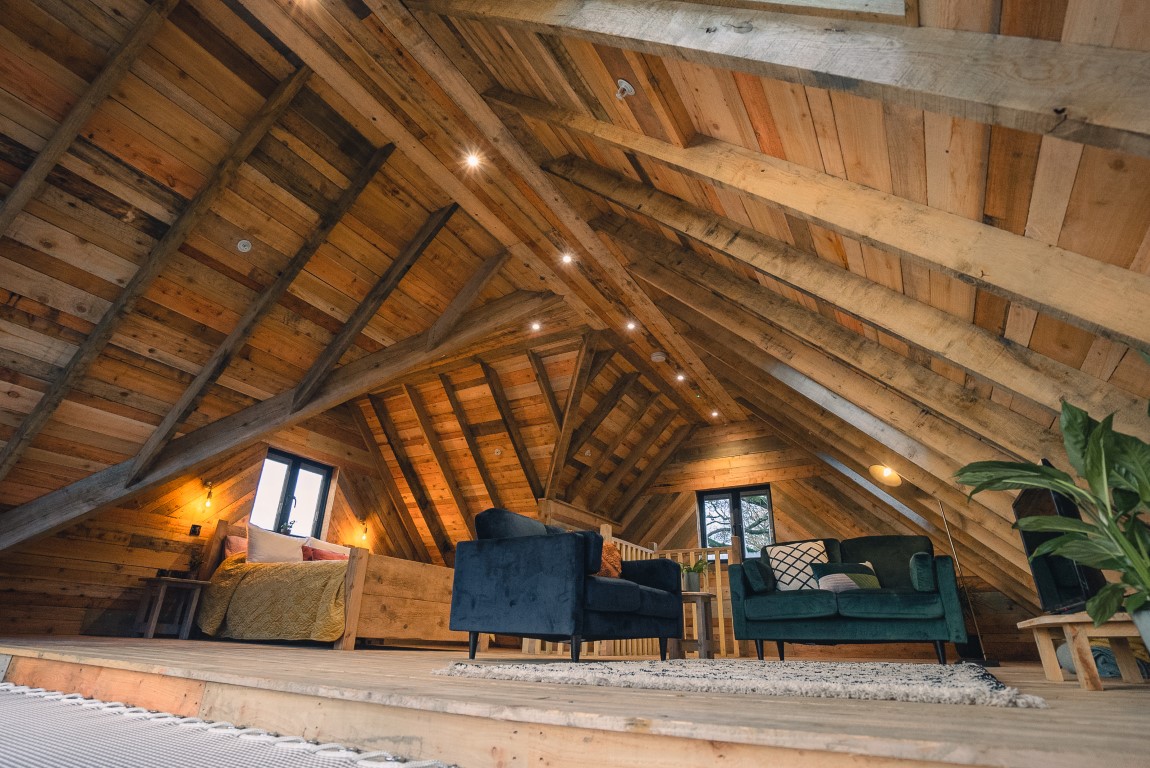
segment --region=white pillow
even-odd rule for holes
[[[316,549],[348,555],[350,556],[351,551],[351,547],[336,544],[328,542],[312,537],[308,537],[303,543],[303,545]]]
[[[253,525],[248,525],[248,543],[247,562],[302,562],[302,539],[271,532]]]
[[[804,589],[818,589],[818,584],[810,567],[811,562],[826,563],[828,559],[823,540],[768,546],[766,550],[778,590],[785,591]]]

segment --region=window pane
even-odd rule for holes
[[[774,542],[773,522],[771,512],[771,501],[769,493],[760,490],[740,493],[740,503],[743,533],[744,553],[748,555],[756,555],[765,547]]]
[[[321,498],[325,475],[309,468],[301,467],[298,474],[295,489],[295,505],[288,519],[293,522],[291,529],[292,535],[301,536],[308,536],[313,535],[315,523],[322,513],[322,506],[324,499]]]
[[[277,460],[269,458],[264,462],[249,522],[266,530],[275,530],[277,514],[282,500],[288,473],[289,465]]]
[[[732,533],[731,528],[731,499],[729,495],[718,495],[714,496],[704,496],[703,501],[705,547],[720,547],[730,545]]]

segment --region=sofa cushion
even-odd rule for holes
[[[639,612],[641,615],[668,618],[678,618],[682,613],[682,601],[680,596],[670,592],[641,585],[638,585],[640,600]]]
[[[621,555],[616,545],[612,542],[604,542],[602,543],[601,554],[601,567],[594,575],[601,577],[612,578],[617,578],[621,575],[622,563]]]
[[[475,519],[476,532],[478,540],[507,538],[540,535],[544,535],[548,533],[546,526],[540,521],[518,514],[502,508],[492,507],[478,514]]]
[[[924,536],[912,536],[893,535],[889,536],[871,536],[842,540],[840,547],[842,562],[858,562],[871,561],[881,585],[885,588],[900,589],[911,589],[910,558],[917,552],[933,553],[933,547],[929,538]]]
[[[813,562],[828,563],[825,544],[820,540],[806,542],[775,545],[765,548],[778,591],[786,591],[817,588],[817,582],[810,567]]]
[[[910,575],[912,587],[917,591],[930,592],[937,591],[937,584],[934,567],[934,556],[926,552],[919,552],[912,555],[910,562]]]
[[[816,578],[819,589],[834,592],[840,592],[859,589],[880,589],[880,584],[874,573],[873,566],[868,563],[815,563],[811,565],[812,572]]]
[[[844,617],[872,619],[928,619],[939,618],[944,615],[942,600],[938,594],[901,589],[880,589],[876,590],[860,590],[837,593],[838,611]]]
[[[832,592],[812,589],[805,589],[749,596],[743,603],[744,614],[747,619],[763,621],[790,619],[818,618],[837,615],[836,595]]]
[[[743,573],[751,591],[757,593],[768,593],[775,590],[775,580],[768,561],[763,557],[746,559],[743,564]]]
[[[622,579],[596,576],[587,576],[585,582],[585,590],[584,605],[587,610],[606,612],[633,613],[640,611],[641,598],[639,585]]]

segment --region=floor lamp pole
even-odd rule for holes
[[[962,590],[968,606],[979,645],[983,666],[998,666],[997,662],[988,659],[979,624],[970,593],[969,587],[966,581],[960,559],[952,536],[944,506],[940,499],[935,498],[936,503],[938,504],[945,531],[955,564],[958,581],[962,586]]]

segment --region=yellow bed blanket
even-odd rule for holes
[[[226,558],[216,570],[204,594],[197,621],[200,629],[210,636],[246,640],[309,640],[332,642],[340,638],[344,630],[344,581],[347,561],[323,561],[294,563],[247,563],[244,553]]]

